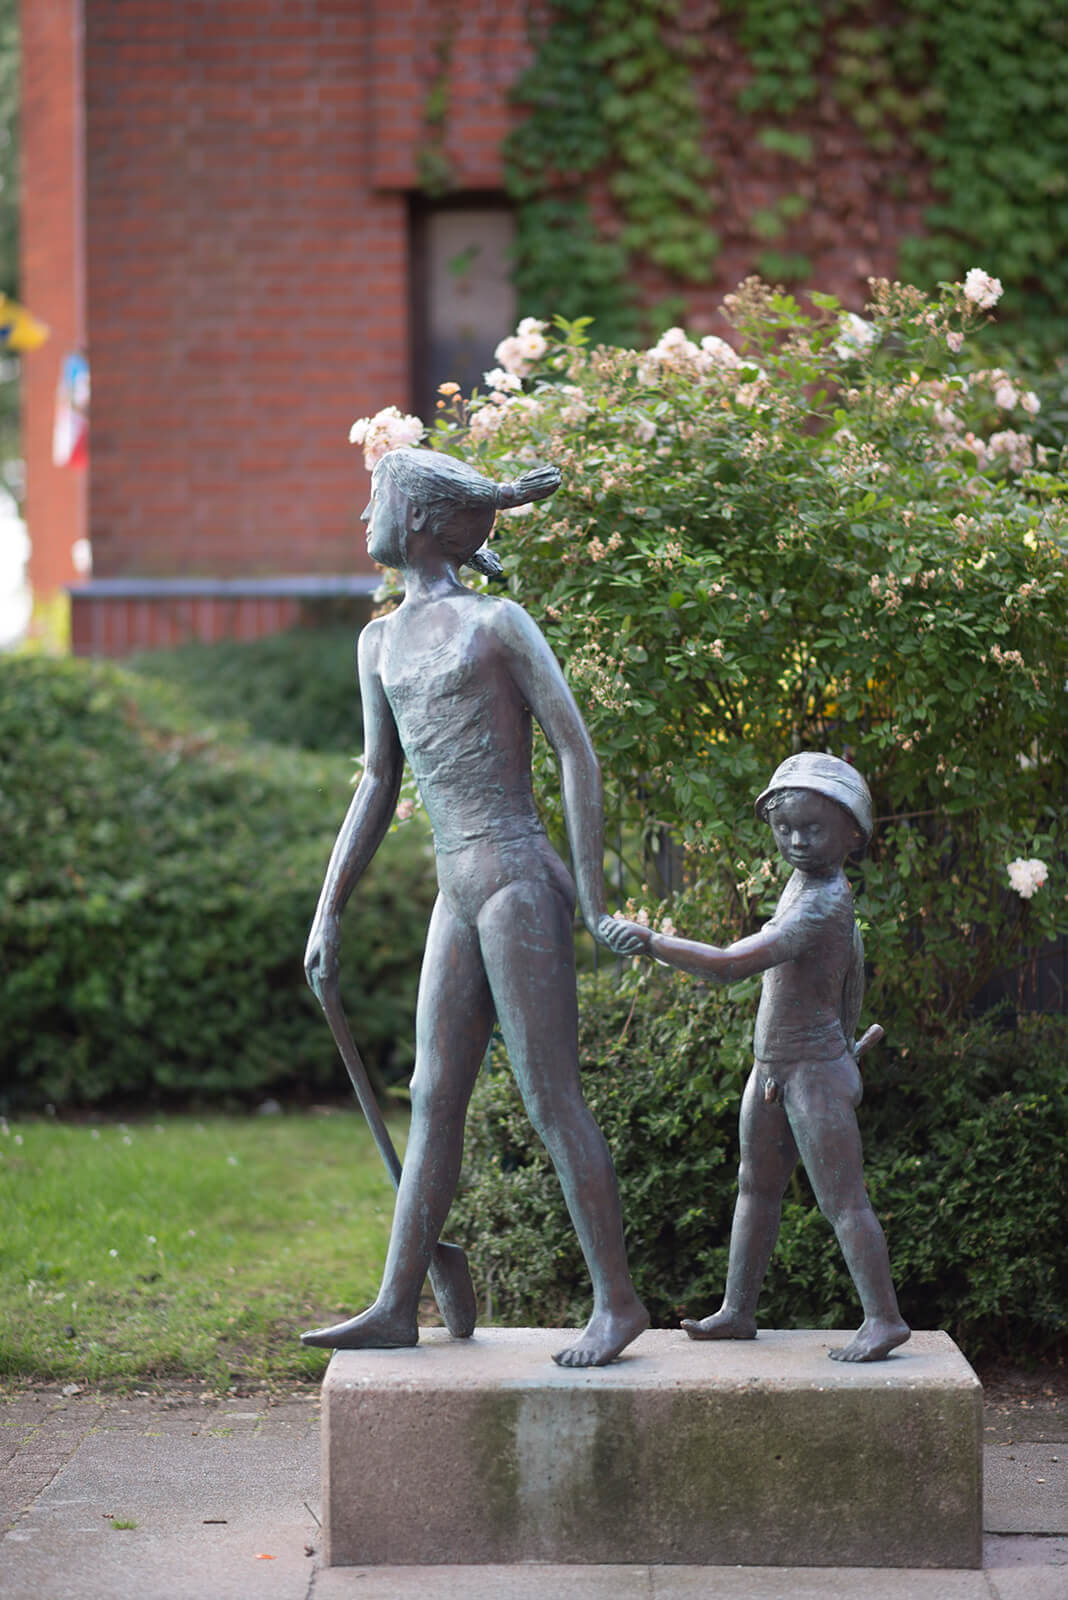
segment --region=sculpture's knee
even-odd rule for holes
[[[739,1197],[777,1204],[781,1199],[786,1180],[779,1181],[781,1174],[770,1174],[761,1167],[759,1163],[749,1158],[743,1158],[738,1170],[738,1189]]]
[[[820,1211],[837,1233],[844,1229],[852,1231],[865,1227],[874,1215],[866,1192],[862,1189],[844,1194],[829,1194],[816,1195]]]
[[[525,1097],[525,1105],[534,1130],[549,1152],[554,1161],[565,1155],[569,1147],[577,1141],[587,1139],[590,1133],[597,1134],[596,1126],[588,1107],[581,1095],[554,1092],[548,1088],[540,1088]]]
[[[413,1124],[420,1123],[441,1127],[457,1120],[462,1123],[466,1113],[467,1095],[438,1076],[419,1072],[418,1067],[411,1080],[409,1089]]]

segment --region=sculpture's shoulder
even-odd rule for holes
[[[504,597],[481,597],[485,605],[484,616],[487,628],[505,649],[516,650],[526,653],[545,650],[547,645],[539,626],[526,610],[516,602]]]
[[[839,870],[826,877],[805,877],[800,902],[804,915],[812,919],[836,927],[848,927],[851,931],[855,918],[852,890],[844,872]]]
[[[386,636],[390,618],[386,616],[371,620],[361,629],[356,642],[356,657],[358,670],[377,670]]]
[[[795,870],[781,896],[770,923],[764,925],[780,931],[793,958],[823,946],[828,938],[848,935],[851,940],[855,921],[852,894],[848,881],[841,870],[824,879]]]

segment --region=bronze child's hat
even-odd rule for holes
[[[867,843],[871,839],[873,828],[873,816],[871,795],[866,782],[856,769],[838,757],[816,752],[802,752],[786,759],[776,770],[768,786],[755,802],[755,812],[764,821],[766,804],[774,793],[790,788],[809,789],[830,798],[846,809],[858,825]]]

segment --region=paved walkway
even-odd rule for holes
[[[312,1394],[215,1398],[178,1386],[158,1395],[102,1396],[69,1389],[23,1393],[0,1402],[0,1595],[6,1600],[393,1600],[711,1600],[1068,1600],[1068,1405],[1042,1393],[997,1395],[988,1404],[986,1440],[985,1564],[982,1572],[740,1568],[522,1566],[518,1567],[323,1569],[319,1563],[318,1399]]]

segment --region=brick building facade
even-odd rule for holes
[[[429,90],[444,71],[449,77],[444,149],[460,202],[501,205],[500,143],[512,115],[507,92],[530,54],[522,0],[92,0],[23,0],[24,300],[54,329],[51,342],[27,360],[25,424],[33,583],[40,594],[72,580],[70,545],[82,534],[92,541],[93,581],[74,594],[74,647],[110,654],[195,634],[264,632],[294,619],[317,588],[355,592],[371,584],[358,518],[368,488],[357,453],[345,441],[351,420],[393,402],[409,409],[424,392],[415,336],[429,290],[415,262]],[[834,172],[814,174],[828,195],[811,213],[818,282],[860,305],[864,273],[892,267],[894,240],[904,222],[915,223],[920,195],[906,185],[897,201],[841,129]],[[741,65],[720,25],[711,22],[710,72],[701,92],[727,214],[722,280],[693,298],[693,311],[711,328],[714,301],[752,266],[752,248],[730,214],[777,185],[776,156],[756,154],[723,89]],[[89,475],[51,465],[55,378],[65,349],[87,348],[93,376]],[[486,328],[486,360],[505,327]]]

